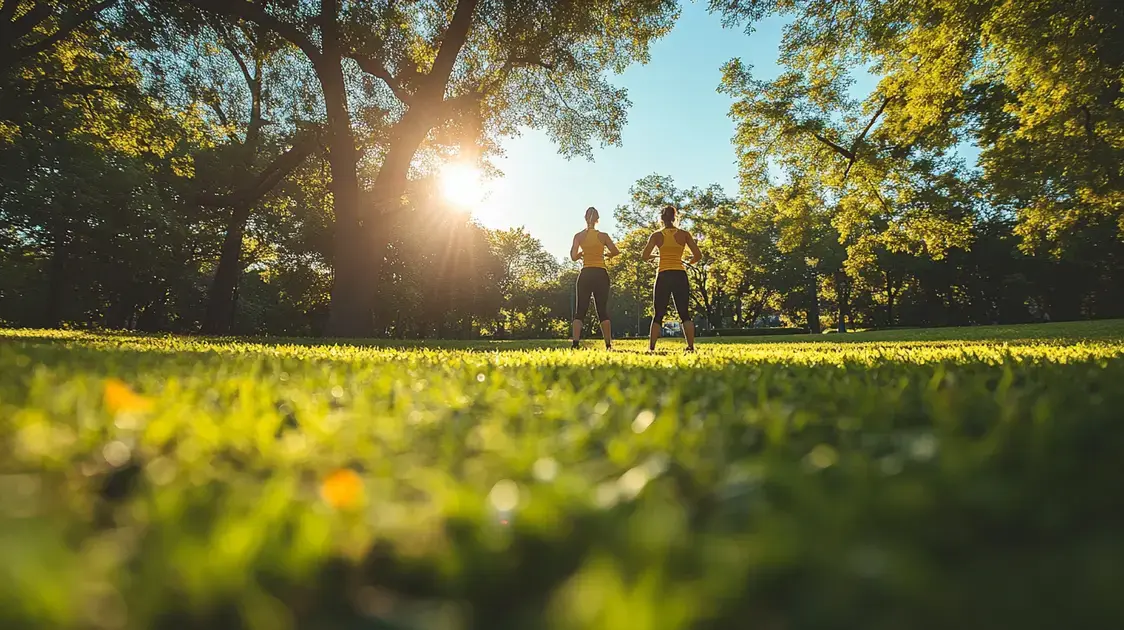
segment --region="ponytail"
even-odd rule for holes
[[[592,228],[596,223],[599,219],[599,213],[596,208],[591,206],[585,212],[585,220],[588,227]]]

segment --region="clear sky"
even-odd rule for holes
[[[783,21],[775,18],[759,24],[750,36],[738,29],[723,29],[720,17],[706,12],[706,3],[684,2],[681,18],[672,33],[652,46],[650,63],[631,67],[612,82],[627,89],[632,102],[621,146],[595,150],[593,162],[580,158],[566,161],[543,133],[531,131],[503,143],[507,155],[495,162],[505,177],[491,183],[492,193],[474,213],[483,225],[493,228],[524,227],[558,258],[567,255],[572,235],[583,227],[582,214],[589,205],[601,209],[601,230],[615,234],[612,209],[627,202],[630,185],[651,172],[671,176],[680,188],[720,183],[731,194],[737,191],[735,156],[731,141],[735,127],[728,115],[731,99],[717,92],[722,64],[737,56],[754,66],[757,77],[773,77],[779,72],[776,60]]]

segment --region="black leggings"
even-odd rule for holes
[[[588,310],[591,296],[594,300],[599,321],[603,322],[610,319],[608,305],[610,286],[609,276],[604,268],[592,267],[582,268],[576,283],[576,309],[574,315],[574,320],[583,321]]]
[[[691,320],[689,297],[690,293],[690,285],[686,271],[680,270],[666,270],[658,273],[654,288],[654,310],[653,323],[661,326],[668,310],[669,299],[673,297],[681,322],[687,322]]]

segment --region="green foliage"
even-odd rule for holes
[[[528,628],[867,627],[881,628],[1118,627],[1124,619],[1119,596],[1122,500],[1113,480],[1124,450],[1119,410],[1124,403],[1124,321],[1079,324],[853,334],[796,343],[773,338],[701,343],[697,354],[643,354],[640,343],[622,343],[618,352],[564,350],[561,343],[316,345],[305,340],[247,341],[28,331],[0,332],[0,621],[18,628],[256,627]]]
[[[981,150],[980,164],[991,203],[1012,209],[1020,218],[1019,231],[1028,250],[1043,249],[1059,254],[1072,242],[1064,238],[1088,223],[1120,222],[1124,184],[1119,140],[1124,132],[1124,104],[1119,97],[1124,57],[1120,56],[1124,11],[1118,2],[1043,0],[1020,2],[956,0],[927,0],[922,2],[850,0],[840,2],[753,0],[713,0],[710,5],[734,23],[751,23],[772,14],[799,14],[786,29],[780,60],[793,71],[772,84],[762,103],[777,103],[776,89],[800,96],[794,128],[823,128],[823,111],[808,112],[813,104],[818,105],[856,68],[869,68],[881,81],[865,103],[868,112],[885,103],[884,113],[872,134],[870,157],[896,159],[918,150],[938,155],[964,142],[974,142]],[[730,65],[726,85],[740,85],[740,64]],[[763,109],[747,124],[747,129],[764,126],[770,110]],[[787,103],[777,111],[793,111]]]

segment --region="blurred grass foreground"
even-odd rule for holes
[[[563,349],[560,344],[326,345],[297,340],[262,342],[41,331],[0,331],[0,628],[402,628],[435,629],[556,628],[624,629],[735,628],[1124,628],[1124,321],[1040,326],[896,332],[706,343],[692,356],[669,340],[666,354],[651,356],[625,341],[617,352]]]

